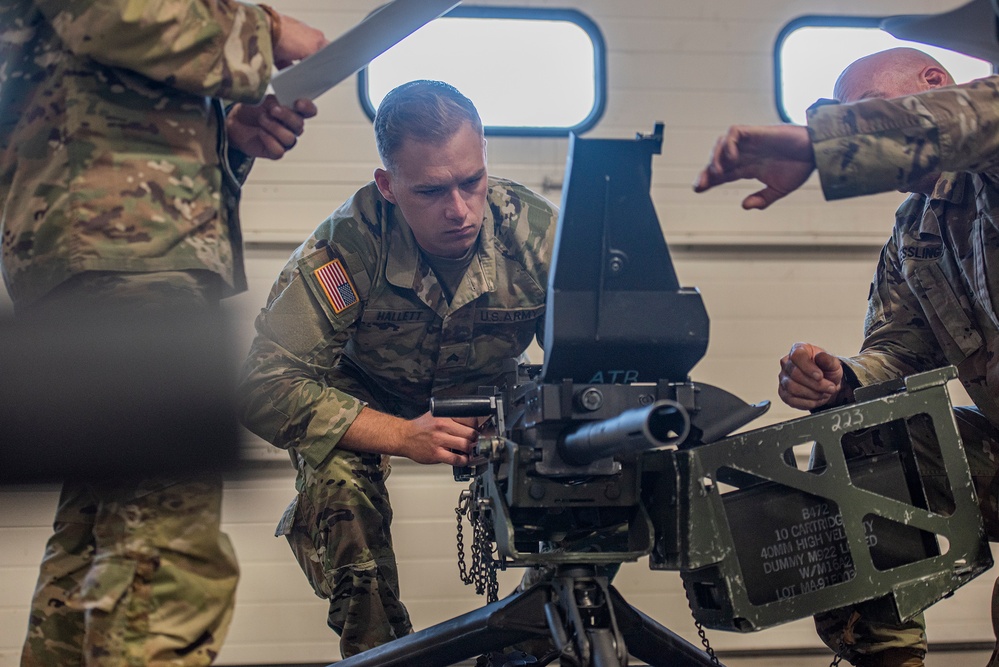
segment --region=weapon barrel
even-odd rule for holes
[[[662,400],[647,407],[628,410],[615,417],[600,421],[588,423],[567,436],[559,443],[559,452],[564,461],[573,465],[586,465],[598,459],[617,454],[627,454],[682,443],[689,433],[690,425],[689,416],[684,408],[674,401]]]

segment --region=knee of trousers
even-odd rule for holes
[[[336,572],[333,593],[329,601],[328,625],[341,636],[341,653],[346,657],[375,647],[406,635],[412,632],[412,626],[407,609],[399,598],[399,590],[395,578],[394,570],[376,564],[369,568],[346,567]]]
[[[317,506],[311,498],[300,494],[289,506],[278,528],[277,534],[285,536],[296,559],[318,597],[332,599],[335,589],[342,586],[342,579],[366,580],[374,571],[393,590],[398,591],[396,562],[387,519],[381,512],[370,508]]]

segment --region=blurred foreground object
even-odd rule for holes
[[[143,476],[219,470],[234,467],[238,456],[238,430],[232,407],[233,364],[227,328],[221,317],[200,312],[167,310],[153,315],[90,316],[80,313],[58,318],[0,319],[0,475],[0,483],[48,482],[68,479],[87,480],[112,480],[127,476]]]

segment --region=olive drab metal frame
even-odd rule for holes
[[[896,622],[918,613],[991,567],[992,560],[967,463],[952,412],[946,382],[957,375],[952,367],[911,376],[884,391],[889,393],[843,407],[748,432],[686,450],[650,454],[658,461],[646,466],[647,479],[660,480],[649,496],[658,542],[650,560],[651,568],[681,570],[695,618],[708,627],[740,631],[761,629],[849,604],[875,600],[873,611]],[[792,548],[796,526],[799,537],[820,520],[766,511],[766,506],[755,503],[752,526],[731,524],[722,478],[732,470],[747,474],[777,495],[780,504],[794,503],[805,494],[810,507],[834,508],[826,517],[824,534],[838,537],[837,554],[846,546],[854,573],[831,585],[813,586],[811,591],[791,590],[759,605],[748,593],[749,566],[761,564],[761,553],[740,553],[733,536],[740,529],[790,536],[784,547],[762,562],[808,568],[807,560]],[[919,470],[902,472],[917,484],[916,497],[907,502],[861,487],[862,471],[852,470],[841,445],[844,435],[864,432],[923,414],[932,422],[954,504],[945,514],[929,510],[919,496]],[[881,526],[927,537],[938,537],[921,556],[896,567],[875,566],[870,527],[872,516],[881,518]],[[791,465],[787,454],[797,445],[816,444],[824,454],[826,464],[820,475]],[[885,450],[899,449],[905,459],[908,437],[900,437]],[[819,554],[830,551],[830,539],[819,545]],[[935,542],[944,544],[945,553],[934,553]]]

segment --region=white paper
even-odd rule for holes
[[[372,60],[423,26],[458,5],[461,0],[393,0],[371,14],[361,22],[319,51],[293,66],[279,72],[272,78],[271,84],[278,99],[283,105],[290,106],[296,99],[307,98],[312,100],[364,67]]]

